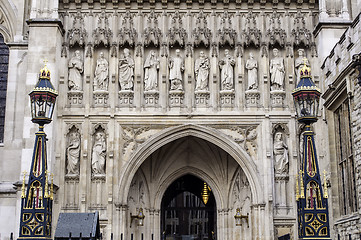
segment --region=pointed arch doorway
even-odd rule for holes
[[[212,192],[207,183],[206,190],[208,194],[208,201],[205,202],[202,198],[202,190],[204,192],[205,182],[193,175],[187,174],[174,181],[167,189],[162,199],[161,208],[161,232],[162,240],[210,240],[215,239],[216,231],[216,202]]]

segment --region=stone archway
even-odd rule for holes
[[[247,182],[248,191],[243,191],[250,195],[246,197],[252,202],[247,203],[247,207],[244,211],[250,214],[250,225],[257,225],[261,215],[258,208],[251,210],[251,203],[258,207],[257,191],[254,192],[253,187],[259,186],[258,179],[252,181],[247,175],[237,160],[228,152],[223,149],[231,146],[231,142],[222,141],[218,142],[223,148],[213,143],[217,139],[224,137],[219,133],[212,135],[202,127],[192,126],[187,126],[180,131],[176,131],[177,135],[171,135],[167,134],[158,141],[154,141],[157,137],[150,140],[151,144],[148,149],[143,149],[143,153],[138,151],[139,157],[143,157],[148,150],[152,149],[136,170],[134,175],[129,174],[130,190],[122,193],[121,195],[127,198],[122,206],[127,206],[119,218],[119,223],[121,226],[120,232],[129,238],[133,237],[141,239],[141,235],[146,239],[160,239],[160,217],[161,201],[168,187],[178,178],[187,174],[191,174],[198,177],[208,183],[213,191],[214,197],[217,204],[217,219],[220,219],[217,225],[217,230],[218,236],[233,238],[242,234],[245,236],[256,236],[252,227],[232,229],[230,226],[235,226],[234,220],[235,208],[244,203],[243,199],[242,201],[234,200],[233,193],[235,188],[236,176],[241,174]],[[144,209],[147,220],[144,227],[130,229],[123,224],[129,215],[128,210],[132,213],[136,212],[141,206]],[[134,189],[139,189],[143,185],[143,192],[134,193]],[[243,165],[247,168],[251,169],[255,166],[248,166],[243,160]],[[133,199],[140,199],[140,195],[144,202],[137,201]],[[160,144],[160,141],[167,139],[168,140]],[[133,155],[133,161],[137,162]],[[236,156],[235,151],[231,152]],[[248,233],[239,233],[243,231]],[[211,131],[214,129],[207,129]]]

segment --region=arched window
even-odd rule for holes
[[[3,143],[4,139],[4,134],[5,114],[6,103],[7,85],[8,70],[9,56],[9,49],[7,45],[5,44],[3,35],[1,33],[0,36],[0,143]]]

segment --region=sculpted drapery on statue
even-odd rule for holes
[[[170,90],[183,90],[182,81],[182,73],[184,70],[184,63],[183,59],[180,54],[180,50],[178,48],[176,51],[176,55],[175,57],[171,57],[169,61],[169,67],[170,69],[169,74],[170,86]]]
[[[254,59],[253,53],[249,53],[249,58],[246,63],[246,68],[248,71],[248,85],[247,89],[250,90],[254,90],[258,89],[258,84],[257,69],[258,67],[257,60]]]
[[[219,61],[219,65],[221,69],[221,89],[224,90],[232,90],[233,88],[234,75],[233,71],[233,67],[235,64],[235,59],[229,54],[229,50],[226,49],[225,52],[225,57],[221,60]]]
[[[157,90],[158,86],[158,71],[160,62],[156,55],[155,51],[151,50],[144,64],[145,74],[144,80],[145,88],[144,90],[147,91]]]
[[[130,55],[130,53],[129,49],[125,48],[123,51],[124,55],[119,59],[119,79],[120,89],[123,90],[131,90],[133,89],[134,79],[134,61]]]
[[[106,142],[105,137],[103,132],[97,132],[95,135],[94,143],[92,151],[92,173],[95,174],[104,174],[105,172],[106,151]]]
[[[69,135],[69,142],[67,148],[67,174],[79,174],[79,167],[80,149],[80,138],[79,133],[75,132],[71,132]]]
[[[278,50],[276,47],[273,51],[274,58],[270,60],[272,61],[270,62],[271,84],[271,90],[284,90],[284,86],[285,69],[284,65],[283,58],[278,56],[279,51]]]
[[[74,55],[70,60],[68,64],[69,73],[68,82],[68,86],[69,90],[82,90],[82,78],[81,74],[83,73],[83,64],[82,60],[80,56],[80,51],[76,50],[78,51],[75,51]]]
[[[107,90],[108,88],[108,63],[106,59],[104,57],[104,53],[102,52],[100,53],[100,57],[97,61],[95,73],[94,84],[94,90]]]
[[[284,141],[282,132],[277,132],[275,135],[274,140],[273,153],[274,159],[274,164],[275,172],[278,174],[287,173],[288,169],[288,147]]]
[[[196,86],[196,90],[208,90],[208,80],[209,72],[210,66],[209,68],[210,63],[208,57],[207,58],[202,50],[200,53],[200,57],[196,60],[195,65]]]
[[[310,64],[308,59],[306,58],[304,49],[299,49],[298,52],[299,57],[295,60],[295,72],[297,81],[297,85],[300,80],[300,73],[301,69],[305,66],[310,67]]]

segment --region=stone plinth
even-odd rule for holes
[[[81,91],[72,91],[68,92],[68,103],[69,107],[82,107],[83,99],[83,92]]]
[[[274,108],[282,108],[284,107],[285,91],[283,90],[274,90],[270,92],[271,98],[271,106]]]
[[[145,91],[144,94],[145,102],[145,106],[148,107],[154,107],[158,106],[159,98],[159,92],[157,91]]]
[[[246,102],[246,106],[250,108],[255,108],[259,107],[260,96],[260,92],[259,91],[255,89],[256,90],[247,90],[245,93]]]
[[[199,90],[195,91],[195,100],[196,106],[197,108],[202,107],[208,107],[209,105],[210,92],[207,90]]]
[[[221,90],[220,93],[220,99],[221,107],[224,108],[230,108],[234,106],[234,100],[235,94],[233,89],[231,90]]]
[[[184,95],[184,91],[180,90],[172,90],[170,91],[169,92],[169,103],[170,107],[181,107],[183,105]]]
[[[129,107],[133,106],[134,92],[131,90],[121,90],[123,91],[119,91],[119,103],[120,107]]]
[[[108,105],[108,101],[109,95],[108,91],[104,90],[95,90],[93,93],[94,106],[97,107],[107,107]]]

